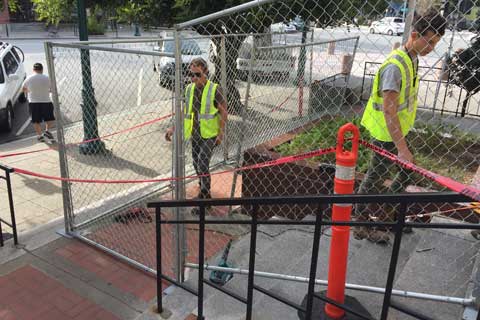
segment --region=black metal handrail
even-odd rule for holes
[[[162,280],[173,284],[197,296],[198,300],[197,313],[198,319],[203,319],[203,285],[206,284],[224,293],[237,300],[246,304],[246,320],[252,319],[253,295],[254,290],[261,292],[272,298],[297,310],[304,315],[306,320],[312,320],[313,299],[316,298],[340,308],[363,319],[372,319],[369,315],[361,314],[347,305],[338,303],[318,294],[314,293],[319,247],[322,226],[390,226],[395,234],[380,319],[385,320],[388,316],[389,309],[394,308],[399,311],[419,319],[429,319],[429,317],[391,301],[393,286],[404,227],[421,228],[466,229],[480,229],[480,224],[417,223],[406,223],[406,213],[408,204],[415,203],[437,203],[468,202],[472,200],[466,196],[451,192],[433,193],[384,194],[380,195],[331,195],[275,197],[219,199],[173,200],[153,202],[148,204],[148,208],[155,208],[156,216],[156,224],[157,284],[157,308],[159,313],[163,312],[162,285]],[[306,302],[306,308],[297,304],[266,289],[255,285],[254,280],[257,227],[264,224],[277,225],[315,225]],[[204,260],[205,224],[233,224],[251,225],[250,240],[248,284],[246,298],[240,296],[236,293],[224,288],[219,287],[204,278]],[[161,224],[199,224],[199,265],[197,290],[192,289],[162,273],[161,249],[162,245]],[[322,205],[340,203],[400,203],[395,222],[324,221],[323,217],[324,213]],[[306,204],[317,205],[316,217],[315,221],[302,221],[280,220],[258,221],[257,213],[259,206],[273,204],[279,205],[284,204]],[[250,214],[252,220],[205,220],[205,207],[210,206],[239,206],[237,205],[249,206],[253,208]],[[161,220],[161,209],[173,207],[199,207],[199,220]]]
[[[0,164],[0,169],[3,170],[5,175],[3,176],[0,175],[0,179],[5,180],[7,187],[7,192],[9,204],[10,215],[11,219],[10,223],[5,221],[4,219],[0,218],[0,246],[3,247],[4,245],[4,238],[2,228],[2,223],[8,226],[12,229],[14,244],[17,245],[18,243],[17,227],[16,224],[15,213],[13,199],[13,194],[11,184],[11,178],[10,174],[14,172],[14,169]]]

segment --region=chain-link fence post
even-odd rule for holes
[[[45,50],[51,90],[56,122],[57,134],[60,162],[60,169],[62,177],[69,177],[66,158],[64,134],[64,124],[60,107],[54,63],[54,58],[52,46],[50,42],[45,42],[44,46]],[[65,233],[73,232],[73,209],[71,201],[71,197],[70,182],[62,180],[62,193],[65,224]]]
[[[226,101],[228,107],[228,98],[227,75],[227,68],[226,63],[227,65],[226,56],[226,50],[225,35],[222,35],[221,40],[221,48],[220,52],[221,58],[221,85],[225,101]],[[229,143],[228,138],[228,120],[225,127],[223,146],[224,158],[225,163],[228,159],[228,147]]]
[[[256,47],[255,41],[253,41],[252,45],[250,58],[249,62],[249,66],[247,84],[245,98],[244,108],[242,108],[241,119],[242,117],[241,123],[240,136],[237,147],[235,164],[236,168],[241,168],[242,152],[242,146],[244,143],[247,121],[248,108],[250,93],[251,85],[253,77],[253,67],[255,63]],[[233,177],[232,186],[231,191],[230,198],[234,198],[238,177],[238,173],[239,172],[235,171]],[[230,206],[229,213],[230,214],[232,213],[232,209]]]
[[[176,29],[174,33],[175,49],[175,117],[174,152],[175,156],[173,165],[175,181],[175,199],[180,200],[185,198],[185,187],[183,178],[185,175],[185,155],[183,129],[183,117],[182,106],[183,94],[182,90],[183,86],[183,70],[181,45],[180,32]],[[175,250],[176,256],[174,266],[176,279],[182,283],[184,280],[184,268],[186,247],[185,246],[185,229],[184,225],[177,224],[175,227],[174,236],[176,249]],[[176,219],[179,220],[183,219],[182,209],[177,207],[175,210]]]
[[[416,4],[416,0],[408,0],[408,11],[407,18],[406,18],[404,31],[402,39],[402,45],[405,45],[408,39],[411,32],[411,29],[415,12]]]

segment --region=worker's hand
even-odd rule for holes
[[[174,128],[172,127],[173,128],[169,128],[166,133],[165,136],[166,141],[170,141],[168,142],[172,141],[172,137],[174,132]]]
[[[217,146],[221,144],[223,140],[223,133],[220,134],[216,137],[215,144]]]
[[[398,155],[399,158],[406,161],[413,163],[414,163],[414,158],[412,154],[408,148],[406,148],[402,150],[399,150]]]

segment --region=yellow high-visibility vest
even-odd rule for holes
[[[208,81],[204,87],[202,94],[200,112],[198,115],[201,137],[205,139],[216,137],[219,134],[220,128],[218,110],[215,106],[215,97],[218,84]],[[193,126],[193,108],[195,85],[196,84],[192,83],[186,87],[185,96],[186,105],[184,115],[184,137],[186,141],[191,137]]]
[[[373,83],[372,92],[364,112],[361,123],[370,133],[372,137],[378,140],[386,142],[391,142],[392,138],[388,130],[385,119],[383,109],[383,98],[380,94],[380,90],[379,85],[381,72],[387,65],[392,64],[396,65],[399,69],[401,74],[401,87],[399,97],[399,104],[397,112],[403,136],[407,135],[414,125],[418,103],[417,100],[419,79],[416,75],[412,61],[407,53],[400,49],[393,51],[382,65],[376,74]]]

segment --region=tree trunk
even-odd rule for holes
[[[241,101],[241,95],[235,85],[235,82],[238,77],[236,65],[236,61],[238,57],[238,53],[241,45],[245,37],[225,36],[225,51],[226,81],[226,88],[222,88],[227,94],[228,112],[232,114],[241,114],[242,110],[244,106]],[[216,37],[211,40],[217,49],[212,52],[211,61],[215,67],[215,71],[212,76],[212,80],[217,83],[222,83],[222,70],[221,43],[221,37]]]

